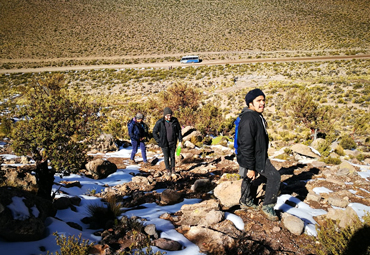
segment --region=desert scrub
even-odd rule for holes
[[[355,149],[357,146],[353,138],[350,136],[346,134],[342,136],[339,144],[344,148],[342,149]]]
[[[60,252],[58,251],[55,252],[55,255],[86,255],[90,254],[89,250],[94,244],[89,242],[89,240],[81,239],[82,234],[79,235],[78,238],[73,235],[74,236],[69,236],[67,237],[63,235],[60,235],[56,232],[52,234],[56,237],[56,242],[59,247],[60,245]],[[50,255],[54,255],[48,251],[47,254]]]
[[[338,223],[331,220],[327,220],[321,228],[317,226],[316,227],[318,234],[316,238],[314,236],[313,239],[317,244],[314,248],[314,253],[320,255],[341,255],[366,254],[370,254],[370,249],[368,241],[368,238],[370,234],[370,214],[368,213],[363,217],[363,221],[358,220],[360,219],[355,219],[353,224],[345,228],[340,228]]]
[[[330,157],[326,157],[322,159],[323,162],[330,165],[339,165],[341,163],[341,159],[339,158],[337,158],[329,156]]]

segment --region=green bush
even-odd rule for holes
[[[354,140],[351,136],[347,135],[343,135],[339,144],[341,145],[343,149],[355,149],[357,146]]]

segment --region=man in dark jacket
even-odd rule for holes
[[[268,157],[268,152],[269,140],[266,126],[266,122],[262,115],[265,107],[265,94],[259,89],[256,89],[249,91],[245,98],[247,108],[244,108],[240,116],[241,119],[239,124],[237,141],[238,147],[237,161],[240,167],[239,171],[243,178],[240,198],[241,208],[248,209],[246,208],[257,209],[257,207],[253,202],[250,190],[252,181],[256,179],[256,173],[266,177],[267,181],[266,186],[266,190],[264,202],[262,208],[262,212],[271,220],[278,220],[274,207],[277,201],[277,197],[280,186],[281,177],[280,174],[271,163]]]
[[[146,154],[146,150],[145,141],[148,135],[148,126],[143,122],[144,116],[142,113],[137,113],[135,117],[133,118],[129,124],[129,135],[131,139],[132,149],[130,160],[130,163],[135,164],[137,164],[136,163],[134,159],[136,152],[137,154],[138,147],[140,147],[143,160],[144,164],[148,164]]]
[[[164,155],[164,160],[167,172],[167,174],[175,173],[175,153],[177,140],[179,140],[181,146],[182,139],[181,128],[180,124],[177,118],[172,116],[172,111],[168,106],[164,110],[164,117],[158,120],[155,125],[153,129],[153,136],[156,141],[161,148]],[[171,160],[171,165],[169,161],[169,160]]]

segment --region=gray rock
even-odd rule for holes
[[[303,233],[304,229],[304,222],[299,218],[295,216],[291,215],[287,213],[283,213],[282,216],[282,222],[285,228],[295,235],[300,235]]]
[[[203,226],[207,227],[220,222],[224,219],[224,212],[218,210],[214,210],[214,209],[206,213],[205,217],[202,217],[199,222],[198,224],[199,226]]]
[[[327,219],[331,219],[337,221],[339,221],[339,227],[344,228],[349,227],[347,226],[352,226],[355,222],[359,220],[357,213],[350,207],[347,207],[345,210],[341,209],[336,209],[330,208],[328,209],[328,213],[325,215]]]
[[[169,205],[177,203],[182,199],[182,194],[179,192],[174,190],[168,189],[167,189],[162,192],[160,197],[161,199],[160,203],[165,205]]]
[[[148,224],[150,225],[146,225],[144,228],[144,232],[150,236],[154,237],[156,239],[158,238],[158,234],[156,230],[156,228],[154,224]]]
[[[69,198],[67,197],[61,197],[57,199],[53,202],[54,207],[58,210],[61,210],[68,209],[71,205],[72,204]]]
[[[201,190],[209,188],[211,185],[211,181],[208,179],[198,179],[198,181],[197,179],[191,187],[191,190],[194,192],[201,191]]]
[[[109,175],[117,171],[117,166],[109,161],[101,159],[98,159],[91,161],[86,164],[86,168],[91,175],[92,175],[94,179],[101,179],[105,178]]]
[[[219,211],[219,204],[217,200],[213,199],[209,200],[206,200],[200,203],[194,204],[188,204],[184,205],[181,207],[181,211],[182,215],[180,221],[176,224],[179,225],[188,225],[192,226],[197,225],[205,218],[210,211]]]
[[[195,147],[195,145],[189,141],[185,141],[184,144],[185,147],[190,149],[194,149]]]
[[[171,251],[176,251],[180,250],[182,246],[179,242],[170,239],[162,238],[158,238],[160,239],[153,240],[152,243],[153,246],[156,246],[161,249]]]

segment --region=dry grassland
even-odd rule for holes
[[[370,6],[367,0],[335,0],[331,1],[311,0],[241,0],[219,1],[191,0],[153,0],[149,1],[139,0],[102,1],[92,0],[53,0],[49,1],[35,0],[0,0],[0,59],[38,59],[121,56],[155,55],[197,52],[254,51],[300,50],[351,49],[370,49]]]

